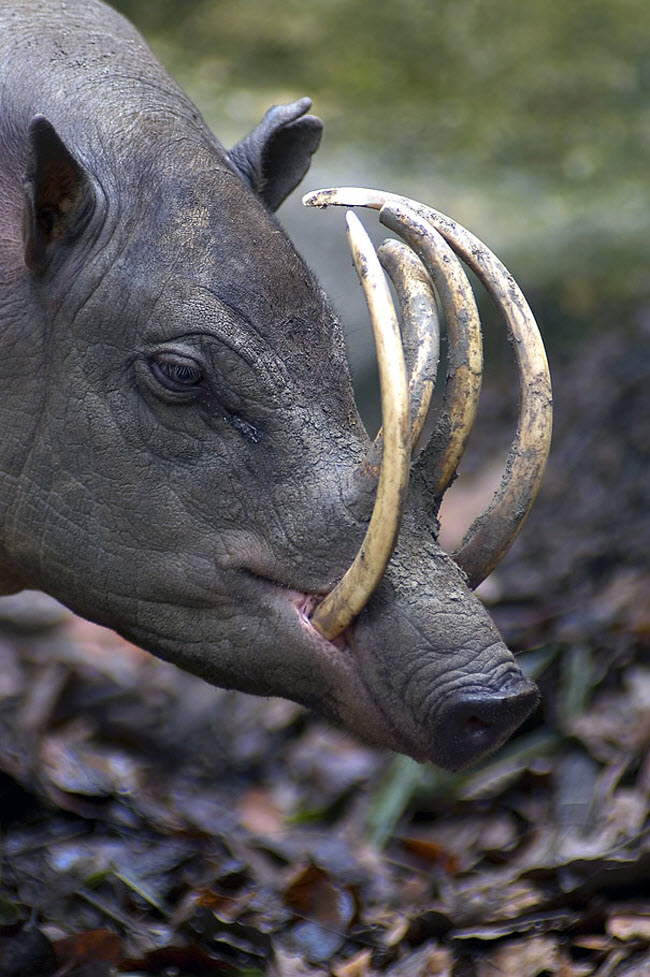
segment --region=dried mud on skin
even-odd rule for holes
[[[442,977],[639,977],[650,973],[650,333],[640,328],[630,337],[606,336],[555,376],[558,425],[544,492],[508,561],[491,582],[496,620],[544,691],[543,709],[498,756],[461,776],[450,776],[372,751],[286,702],[259,700],[215,690],[71,615],[49,600],[29,595],[0,601],[0,977],[229,974]],[[484,438],[482,462],[489,466],[490,437]]]

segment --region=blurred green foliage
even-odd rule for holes
[[[644,0],[535,0],[526,4],[505,0],[300,0],[159,0],[155,5],[139,0],[118,0],[116,5],[138,25],[166,65],[192,95],[226,144],[249,129],[269,104],[309,93],[326,124],[325,159],[364,158],[370,182],[419,197],[454,214],[501,252],[523,282],[546,325],[558,338],[595,328],[622,327],[650,300],[650,187],[647,174],[650,149],[650,5]]]

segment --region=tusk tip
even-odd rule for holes
[[[329,199],[334,191],[330,189],[322,189],[320,190],[311,191],[302,196],[302,204],[307,207],[312,207],[325,208],[336,201]]]
[[[302,201],[304,206],[324,208],[331,205],[345,206],[349,207],[354,206],[366,207],[379,210],[385,201],[385,194],[380,191],[368,188],[350,187],[338,187],[336,188],[327,188],[309,192],[303,196]]]

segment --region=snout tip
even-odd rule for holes
[[[457,770],[479,760],[502,745],[532,712],[539,702],[539,693],[535,684],[523,679],[514,688],[505,690],[473,690],[458,694],[444,706],[437,718],[435,734],[436,751],[435,764],[450,770]]]

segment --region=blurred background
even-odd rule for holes
[[[345,248],[342,214],[304,212],[299,199],[303,190],[339,183],[377,186],[422,199],[467,225],[504,259],[530,298],[555,361],[566,357],[580,338],[598,331],[625,329],[647,309],[650,290],[650,182],[647,175],[650,152],[650,5],[641,0],[557,0],[520,4],[507,0],[373,0],[269,0],[262,6],[255,0],[117,0],[114,5],[133,20],[183,87],[188,91],[226,147],[252,129],[269,105],[309,94],[325,124],[324,142],[300,191],[281,208],[280,217],[319,276],[348,325],[355,374],[363,373],[364,343],[354,337],[368,329]]]

